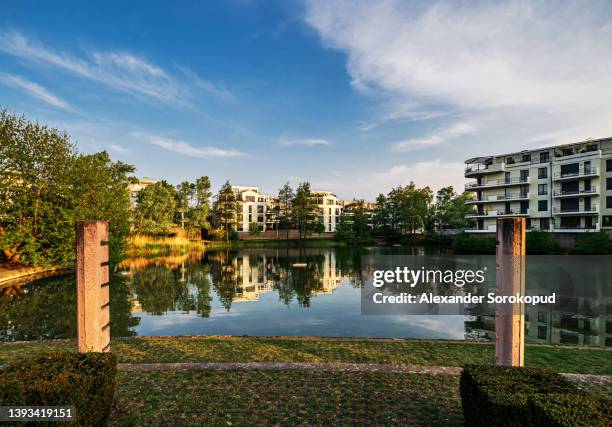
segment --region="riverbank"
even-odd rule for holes
[[[494,344],[487,342],[472,342],[437,340],[383,339],[299,337],[248,337],[204,336],[200,337],[146,337],[114,338],[110,347],[117,356],[119,363],[169,363],[252,362],[369,363],[459,367],[467,363],[480,364],[494,364]],[[526,345],[525,366],[550,368],[558,372],[601,375],[612,375],[612,349],[606,348],[565,347],[541,345]],[[72,340],[58,340],[11,343],[0,343],[0,365],[8,364],[26,356],[45,351],[76,351],[76,342]]]
[[[27,281],[40,278],[63,274],[71,271],[71,269],[64,266],[54,266],[40,267],[24,266],[19,264],[6,262],[0,262],[0,286],[6,286],[14,284],[24,280]]]

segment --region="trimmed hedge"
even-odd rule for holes
[[[26,358],[0,371],[0,405],[41,406],[74,406],[76,410],[76,426],[105,426],[112,407],[116,382],[116,355],[109,353],[91,353],[49,352]],[[49,421],[48,425],[58,425]],[[36,425],[46,425],[37,422]]]
[[[471,426],[531,426],[544,425],[551,426],[612,425],[607,408],[603,408],[610,404],[579,389],[565,378],[551,370],[535,368],[523,368],[489,365],[466,365],[461,375],[460,388],[465,424]]]

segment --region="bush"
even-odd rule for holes
[[[578,237],[575,245],[571,250],[571,254],[584,255],[608,255],[612,254],[612,241],[606,232],[599,232],[597,233],[587,234]]]
[[[496,246],[496,238],[491,236],[470,236],[466,234],[459,234],[453,239],[452,248],[454,253],[459,254],[495,254]]]
[[[550,232],[539,230],[533,230],[526,233],[526,251],[528,255],[546,255],[563,253],[561,247],[558,241],[553,238]]]
[[[578,426],[608,426],[612,425],[612,401],[604,398],[597,398],[582,391],[576,394],[551,394],[535,396],[532,400],[532,410],[534,417],[534,421],[536,425],[545,425],[569,427]]]
[[[76,410],[76,426],[105,426],[112,406],[116,380],[116,356],[110,353],[87,353],[49,352],[26,358],[0,371],[0,406],[13,405],[28,406],[74,406]],[[49,425],[56,425],[52,421]]]
[[[586,424],[593,419],[610,420],[604,409],[606,403],[579,389],[559,374],[547,369],[527,368],[487,365],[466,365],[461,376],[460,385],[465,424],[472,426],[519,426],[540,425],[565,426]],[[579,395],[581,401],[571,405],[565,404]]]

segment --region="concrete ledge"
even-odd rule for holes
[[[35,278],[36,276],[45,277],[53,275],[63,274],[72,271],[73,269],[63,266],[41,267],[37,267],[17,266],[5,264],[0,264],[0,286],[16,284],[15,281],[26,278],[29,280]]]

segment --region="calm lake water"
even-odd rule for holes
[[[361,260],[363,255],[380,256],[391,254],[425,255],[425,248],[326,248],[284,249],[248,249],[232,251],[210,251],[182,256],[127,259],[111,277],[111,331],[113,336],[162,335],[285,335],[461,339],[492,339],[494,335],[494,319],[490,316],[429,315],[419,316],[385,315],[361,315],[360,291],[362,285]],[[76,300],[74,275],[37,280],[23,285],[0,289],[0,340],[5,341],[76,337]],[[537,342],[603,346],[612,346],[612,319],[606,312],[602,315],[583,310],[583,303],[562,312],[538,309],[527,311],[528,340]],[[307,263],[307,268],[293,268],[292,264],[298,262]]]

